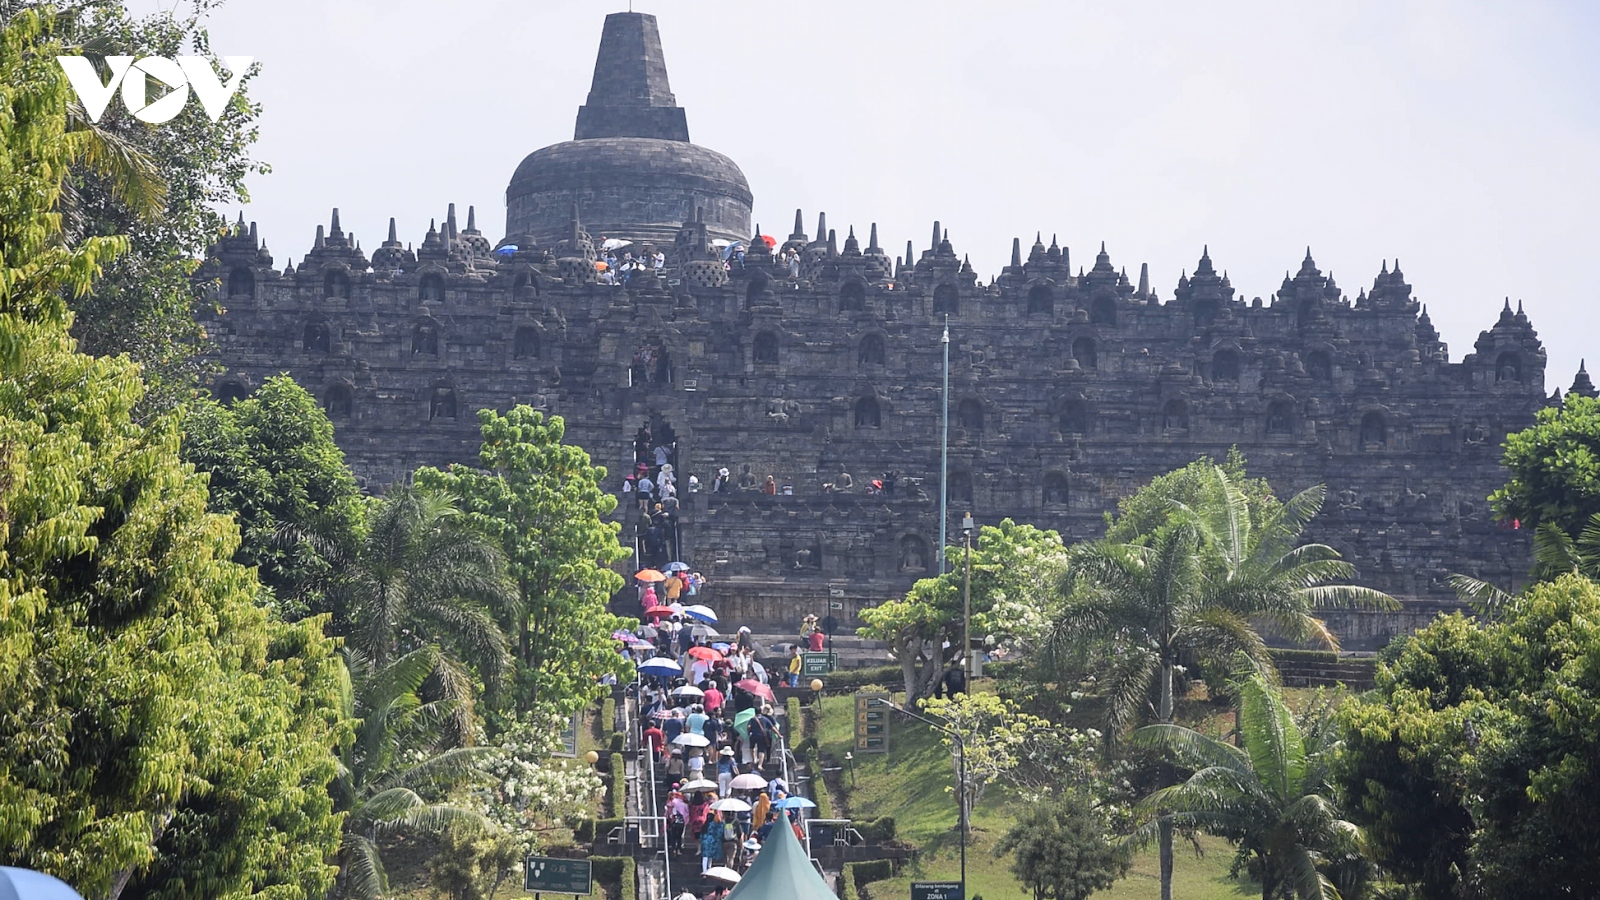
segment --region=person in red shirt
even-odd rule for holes
[[[724,695],[717,687],[715,681],[711,681],[704,693],[703,703],[706,713],[714,717],[722,707],[724,700]]]
[[[652,752],[661,755],[665,746],[665,740],[663,731],[653,720],[649,727],[644,731],[644,735]]]
[[[820,629],[815,629],[808,635],[809,647],[810,651],[815,652],[823,652],[824,634]]]

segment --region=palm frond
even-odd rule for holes
[[[1510,605],[1514,598],[1512,594],[1487,581],[1463,574],[1452,574],[1449,579],[1449,583],[1459,599],[1468,604],[1476,614],[1487,619],[1495,618],[1499,611]]]
[[[1175,762],[1183,767],[1198,770],[1216,767],[1227,768],[1243,773],[1248,772],[1250,760],[1241,749],[1183,726],[1168,724],[1154,724],[1137,729],[1129,738],[1130,745],[1164,751]]]
[[[388,891],[388,881],[376,843],[357,833],[346,829],[342,839],[340,854],[344,896],[356,900],[380,900]]]

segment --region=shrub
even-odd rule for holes
[[[891,816],[883,816],[875,819],[855,822],[853,826],[862,836],[864,840],[870,843],[883,843],[895,840],[897,836],[897,824],[895,818]]]
[[[620,818],[625,815],[625,790],[626,774],[624,760],[621,753],[614,752],[609,755],[610,762],[611,776],[609,795],[609,814],[613,817]]]

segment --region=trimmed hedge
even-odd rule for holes
[[[1334,651],[1287,648],[1270,648],[1269,653],[1274,660],[1288,660],[1305,661],[1321,663],[1336,663],[1341,661],[1340,654]]]
[[[832,806],[831,797],[827,788],[819,757],[814,748],[806,752],[805,757],[806,763],[811,773],[812,799],[816,804],[816,817],[826,819],[835,818]]]
[[[616,727],[616,701],[608,697],[602,700],[600,718],[597,730],[597,736],[611,733]]]
[[[852,826],[862,835],[863,839],[869,843],[885,843],[895,840],[897,836],[897,822],[893,816],[883,816],[870,820],[854,822]]]
[[[637,892],[634,860],[630,857],[618,857],[596,856],[590,858],[594,880],[605,888],[613,884],[617,885],[617,892],[614,896],[619,900],[636,900]]]
[[[612,817],[620,818],[626,815],[625,796],[626,773],[624,760],[621,753],[613,752],[610,756],[611,779],[609,789],[609,812]]]
[[[787,725],[787,739],[791,749],[797,748],[804,736],[803,730],[802,707],[798,697],[790,696],[785,702]]]
[[[618,731],[610,732],[608,749],[612,754],[620,753],[624,750],[625,742],[625,737],[623,733]]]
[[[869,883],[893,877],[893,867],[890,860],[872,860],[847,863],[843,866],[839,883],[839,895],[842,900],[859,900],[861,889]]]
[[[892,689],[896,686],[903,684],[903,674],[900,666],[883,666],[866,668],[837,670],[825,678],[823,695],[836,695],[853,692],[867,685],[880,685]]]
[[[612,829],[624,824],[624,819],[620,817],[595,820],[589,819],[579,821],[573,828],[574,840],[579,843],[592,844],[605,838]]]

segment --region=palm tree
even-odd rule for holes
[[[341,589],[353,623],[350,641],[381,669],[403,652],[431,643],[443,650],[441,677],[469,663],[490,685],[500,682],[511,664],[509,644],[495,613],[515,622],[517,595],[505,574],[505,558],[498,544],[468,527],[452,496],[403,484],[391,488],[373,512],[365,539],[338,568],[342,573]]]
[[[1577,574],[1593,580],[1600,580],[1600,513],[1596,513],[1575,539],[1552,521],[1541,522],[1535,531],[1532,547],[1535,561],[1529,584],[1552,580],[1564,574]],[[1449,579],[1459,598],[1470,605],[1477,614],[1488,619],[1494,619],[1514,597],[1513,593],[1488,582],[1468,575],[1455,574]]]
[[[1183,782],[1155,791],[1140,804],[1159,817],[1135,833],[1135,842],[1155,837],[1163,820],[1230,839],[1250,858],[1260,882],[1263,900],[1336,900],[1340,895],[1321,867],[1360,856],[1361,833],[1358,827],[1343,818],[1330,796],[1328,766],[1337,744],[1335,728],[1303,728],[1297,723],[1271,679],[1259,669],[1236,682],[1242,749],[1178,725],[1158,724],[1139,729],[1132,738],[1136,744],[1165,751],[1175,763],[1193,772]]]
[[[379,850],[379,838],[402,829],[436,833],[455,823],[491,828],[482,814],[447,802],[429,802],[423,795],[440,796],[475,775],[479,748],[449,746],[447,726],[460,702],[454,699],[424,701],[419,691],[441,662],[437,649],[427,646],[410,652],[381,667],[357,650],[345,650],[347,681],[344,713],[355,726],[354,737],[342,749],[339,774],[332,788],[338,810],[345,813],[335,894],[340,897],[375,900],[388,892],[387,878]]]
[[[1058,660],[1099,656],[1108,668],[1100,688],[1107,702],[1108,735],[1113,739],[1141,720],[1170,725],[1174,715],[1175,679],[1188,659],[1225,670],[1240,653],[1266,671],[1271,665],[1260,631],[1292,640],[1337,647],[1337,639],[1311,612],[1318,608],[1352,606],[1394,607],[1395,601],[1380,591],[1332,582],[1350,578],[1355,572],[1330,546],[1298,543],[1305,527],[1320,509],[1325,491],[1318,485],[1253,516],[1250,502],[1221,467],[1209,466],[1189,504],[1169,496],[1164,524],[1129,541],[1104,540],[1074,546],[1069,552],[1064,605],[1046,640],[1046,652]],[[1163,900],[1171,900],[1172,821],[1164,816],[1158,822]]]

